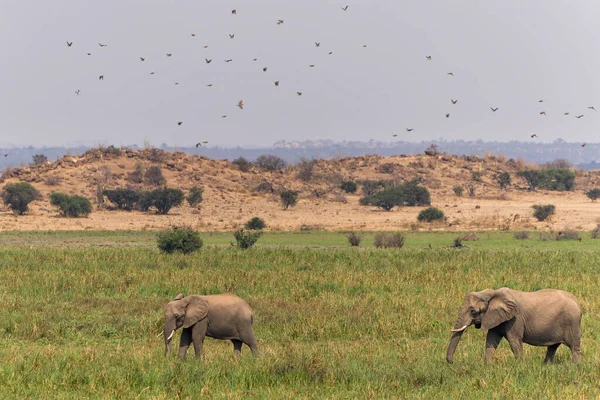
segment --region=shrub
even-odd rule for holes
[[[390,232],[380,232],[375,235],[374,245],[378,248],[402,248],[405,242],[405,238],[403,234],[399,232],[392,233]]]
[[[575,173],[567,169],[559,168],[548,168],[550,169],[536,170],[526,170],[518,172],[517,175],[523,178],[529,187],[529,190],[534,190],[538,187],[549,190],[562,191],[572,191],[575,187]]]
[[[143,182],[145,168],[144,164],[140,161],[139,161],[135,164],[135,168],[133,172],[129,172],[127,176],[127,180],[134,183],[138,183],[139,184]]]
[[[46,178],[45,183],[48,186],[56,186],[60,184],[62,180],[60,176],[55,175],[51,175]]]
[[[365,196],[369,196],[374,194],[379,188],[381,186],[379,182],[380,181],[370,180],[366,180],[361,182],[361,186],[362,192]]]
[[[175,252],[179,252],[185,254],[189,254],[198,250],[203,246],[203,242],[198,232],[189,227],[179,227],[175,226],[168,230],[159,233],[157,237],[157,245],[161,252],[170,254]]]
[[[261,230],[266,228],[266,224],[262,218],[256,217],[254,217],[248,221],[245,225],[245,228],[249,230]]]
[[[193,207],[197,206],[197,205],[203,201],[203,190],[205,190],[201,187],[194,187],[192,188],[191,188],[186,199],[190,206]]]
[[[514,236],[515,239],[521,240],[528,239],[530,238],[529,233],[525,231],[520,231],[522,232],[514,232],[513,236]]]
[[[285,209],[287,209],[292,206],[292,207],[296,205],[297,203],[298,196],[298,192],[293,190],[283,190],[280,194],[281,201],[284,208]]]
[[[511,184],[511,177],[509,173],[507,172],[500,172],[496,177],[496,181],[501,189],[505,188]]]
[[[430,195],[428,190],[424,187],[418,186],[416,181],[412,181],[401,185],[392,186],[384,189],[370,196],[367,196],[360,199],[360,205],[372,205],[382,208],[388,212],[396,206],[425,206],[430,204]]]
[[[456,196],[461,197],[462,197],[464,189],[462,186],[458,185],[457,185],[453,187],[453,190]]]
[[[247,172],[251,169],[252,163],[245,158],[241,156],[232,161],[232,164],[236,165],[241,172]]]
[[[358,247],[360,244],[362,240],[362,235],[358,234],[355,232],[350,232],[347,237],[349,244],[353,247]]]
[[[378,167],[378,169],[380,173],[388,174],[392,174],[394,173],[395,165],[392,163],[384,163]]]
[[[19,183],[7,184],[0,193],[3,203],[11,209],[15,214],[22,215],[28,211],[28,206],[31,202],[40,198],[41,196],[38,190],[29,183],[27,182],[17,182]]]
[[[600,188],[596,188],[585,192],[585,195],[590,199],[595,202],[597,198],[600,198]]]
[[[152,201],[152,205],[156,208],[159,214],[168,214],[171,208],[179,206],[183,203],[184,198],[184,194],[182,190],[177,188],[168,188],[164,188],[156,189],[151,192]]]
[[[297,178],[305,182],[309,181],[313,178],[314,172],[314,166],[316,165],[317,161],[313,159],[309,160],[302,158],[298,164],[298,169]]]
[[[153,206],[153,192],[151,191],[139,191],[138,194],[137,208],[141,211],[146,212]]]
[[[105,190],[104,194],[107,198],[117,209],[130,211],[130,210],[134,209],[139,199],[139,193],[131,189],[118,188],[113,190]]]
[[[357,187],[358,188],[356,183],[352,181],[343,181],[340,186],[340,187],[344,192],[349,193],[354,193],[357,191]]]
[[[258,240],[262,234],[262,231],[254,231],[252,232],[244,231],[244,229],[238,229],[234,234],[237,243],[237,247],[245,249],[252,247]]]
[[[462,248],[466,247],[466,246],[462,244],[463,239],[460,237],[458,237],[453,240],[453,245],[449,247],[458,248]]]
[[[534,217],[539,221],[544,221],[549,217],[555,213],[555,206],[551,204],[547,204],[549,205],[533,205],[532,207],[534,210]]]
[[[283,170],[288,164],[281,158],[277,156],[273,155],[261,155],[257,157],[254,163],[255,165],[264,170],[274,172]]]
[[[438,145],[436,144],[432,144],[423,152],[427,155],[430,156],[434,156],[438,154]]]
[[[580,237],[578,232],[577,231],[568,229],[568,230],[558,232],[557,237],[556,235],[556,240],[560,241],[565,240],[580,240]]]
[[[81,216],[88,216],[92,211],[92,203],[87,199],[79,195],[70,196],[64,193],[55,193],[50,194],[50,204],[59,208],[61,215],[68,217],[77,218]]]
[[[521,171],[517,172],[517,176],[523,178],[528,186],[528,189],[531,191],[535,190],[539,185],[541,181],[541,174],[536,170],[523,170],[525,171]]]
[[[473,181],[480,182],[482,182],[482,173],[479,171],[472,171],[471,176]]]
[[[166,157],[166,154],[164,150],[156,148],[152,148],[149,153],[148,158],[151,161],[156,163],[160,163],[164,161]]]
[[[418,214],[417,219],[420,221],[430,222],[438,220],[442,220],[444,219],[444,215],[443,211],[442,211],[437,208],[433,207],[429,207],[429,208],[423,210]]]
[[[147,170],[144,175],[144,179],[147,184],[154,186],[160,186],[166,183],[166,180],[163,175],[162,170],[159,166],[150,166]]]
[[[544,168],[555,169],[557,168],[562,169],[567,169],[571,168],[571,163],[567,160],[569,159],[560,158],[546,163],[542,165]]]
[[[596,239],[600,237],[600,224],[596,224],[598,225],[590,232],[590,235],[592,239]]]
[[[475,197],[476,193],[476,186],[474,185],[467,185],[466,190],[467,188],[467,192],[469,196],[470,197]]]
[[[37,165],[41,165],[46,164],[46,163],[48,160],[47,156],[46,156],[43,154],[37,154],[32,157],[33,163],[33,164]]]

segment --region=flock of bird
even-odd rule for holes
[[[236,106],[242,111],[244,108],[244,100],[239,100]],[[450,105],[455,105],[460,101],[457,99],[450,98]],[[202,141],[195,144],[197,148],[205,144],[209,141]],[[500,108],[491,106],[490,108],[491,112],[496,113]],[[284,19],[278,19],[275,24],[280,25],[284,24]],[[433,61],[433,57],[427,54],[424,58],[428,61]],[[347,12],[350,6],[346,5],[341,8],[343,12]],[[214,59],[205,58],[204,60],[206,64],[210,64]],[[73,41],[66,41],[67,47],[72,47],[74,43]],[[574,117],[579,120],[584,117],[584,114],[579,114]],[[235,35],[233,32],[228,34],[231,40],[235,39]],[[277,80],[273,82],[274,86],[278,87],[281,81]],[[447,120],[451,117],[451,112],[444,113]],[[223,61],[227,63],[233,62],[233,58],[228,58]],[[237,15],[237,8],[230,11],[232,15]],[[547,116],[546,112],[542,110],[538,113],[542,116]],[[77,89],[74,93],[78,96],[81,95],[81,90]],[[107,44],[99,43],[98,44],[100,48],[107,47]],[[447,74],[450,78],[455,76],[453,72],[447,72]],[[321,42],[313,42],[318,49],[321,45]],[[139,57],[140,62],[146,62],[146,57]],[[299,91],[296,91],[296,96],[300,97],[303,93]],[[406,132],[411,132],[415,129],[411,127],[412,128],[406,128]],[[539,136],[535,133],[530,135],[532,139]],[[592,105],[587,108],[590,110],[597,111]],[[99,75],[98,80],[104,80],[104,75]],[[166,57],[172,57],[173,53],[166,53]],[[263,67],[262,71],[267,73],[268,67]],[[564,112],[563,116],[569,116],[571,112]],[[178,121],[176,125],[181,126],[184,121]],[[309,64],[309,68],[314,68],[315,64]],[[208,83],[206,87],[212,87],[213,83]],[[191,33],[191,37],[196,37],[196,33]],[[537,103],[543,103],[544,99],[540,99]],[[224,114],[220,117],[226,118],[228,114]],[[149,75],[155,75],[154,70]],[[585,147],[586,143],[582,143],[582,147]],[[204,45],[203,48],[208,48],[208,45]],[[391,136],[397,137],[398,133]],[[362,47],[368,47],[365,43]],[[92,55],[88,51],[87,56]],[[253,58],[253,61],[257,61],[257,58]],[[333,51],[327,54],[332,55]],[[178,85],[177,81],[174,85]]]

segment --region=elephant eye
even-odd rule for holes
[[[176,313],[175,312],[174,316],[176,319],[179,318],[180,315]]]

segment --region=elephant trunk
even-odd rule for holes
[[[167,320],[165,320],[164,329],[163,334],[165,342],[165,356],[167,356],[170,352],[172,348],[172,340],[174,333],[176,329],[175,321],[174,320],[171,322]]]
[[[452,334],[449,345],[447,351],[446,359],[448,363],[452,363],[454,353],[463,333],[466,329],[472,322],[472,319],[468,313],[463,313],[458,319],[455,324],[452,330]]]

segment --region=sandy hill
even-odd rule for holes
[[[600,222],[600,204],[593,203],[583,194],[586,189],[600,186],[600,172],[578,172],[576,190],[572,192],[528,191],[516,172],[527,166],[523,163],[492,156],[484,158],[443,154],[383,157],[375,155],[316,161],[314,176],[307,182],[298,179],[298,166],[293,166],[281,172],[264,172],[255,167],[243,173],[232,162],[187,155],[180,152],[167,153],[157,149],[113,151],[109,148],[91,150],[81,157],[66,156],[54,162],[6,170],[1,179],[2,185],[23,180],[33,183],[45,197],[33,203],[29,215],[17,217],[7,210],[0,212],[0,229],[45,230],[64,229],[161,229],[173,224],[187,224],[202,230],[233,230],[255,215],[264,218],[271,230],[323,229],[336,230],[452,229],[459,230],[494,229],[590,229]],[[200,206],[192,208],[186,204],[173,210],[166,216],[140,212],[112,211],[100,206],[87,218],[73,219],[57,217],[57,211],[49,204],[48,195],[54,191],[83,195],[98,206],[97,195],[99,188],[135,187],[149,189],[147,185],[131,183],[127,176],[136,169],[136,164],[161,166],[168,186],[187,190],[195,185],[204,187],[204,200]],[[431,191],[432,205],[443,210],[447,217],[446,222],[433,224],[417,223],[416,216],[422,207],[406,207],[387,212],[371,207],[358,205],[361,194],[347,194],[338,189],[342,180],[390,180],[401,182],[417,178]],[[557,213],[550,222],[537,222],[532,216],[532,204],[556,204]],[[279,202],[278,190],[284,188],[300,191],[298,206],[284,211]],[[514,182],[507,190],[500,190],[494,178],[500,172],[509,172]],[[452,189],[457,185],[474,187],[475,196],[457,197]],[[480,181],[473,180],[473,172],[480,175]]]

